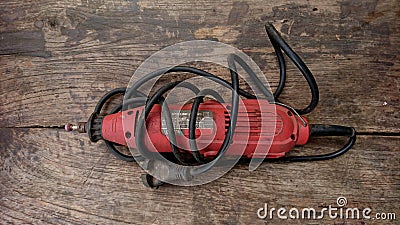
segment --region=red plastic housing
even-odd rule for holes
[[[301,118],[307,123],[304,125],[302,120],[288,109],[282,106],[268,103],[266,100],[258,100],[246,99],[240,104],[237,122],[232,142],[226,154],[229,155],[239,155],[250,158],[254,157],[259,158],[275,158],[282,157],[296,145],[303,145],[307,143],[310,131],[307,120],[303,117]],[[199,105],[199,112],[211,112],[213,123],[212,129],[209,127],[196,129],[196,143],[201,154],[205,157],[215,157],[225,137],[226,130],[230,120],[229,116],[230,104],[221,104],[211,99]],[[136,121],[142,112],[143,107],[139,107],[133,109],[105,116],[102,125],[102,137],[109,141],[134,148],[136,147],[135,136],[135,127]],[[171,152],[171,148],[167,137],[163,128],[160,105],[155,105],[150,113],[146,122],[146,129],[148,133],[143,140],[149,151],[156,152]],[[177,144],[183,151],[190,150],[187,125],[176,132],[176,140]],[[169,105],[170,112],[175,112],[188,110],[190,113],[191,104],[185,105]],[[185,121],[185,118],[181,118],[178,114],[173,120]]]

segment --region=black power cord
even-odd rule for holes
[[[317,106],[319,98],[319,93],[317,84],[311,72],[302,60],[290,47],[282,38],[272,24],[267,24],[265,28],[276,54],[280,69],[280,79],[278,87],[273,93],[262,83],[254,72],[246,62],[238,55],[230,54],[227,59],[231,75],[231,83],[212,74],[196,68],[190,67],[179,66],[161,69],[148,74],[137,81],[128,89],[120,88],[111,91],[101,98],[96,106],[94,114],[100,115],[102,109],[106,101],[116,95],[125,93],[125,105],[120,104],[111,111],[110,114],[132,107],[144,106],[143,112],[139,118],[136,126],[137,132],[135,139],[140,157],[147,158],[162,157],[150,153],[142,141],[144,137],[145,122],[154,105],[161,104],[163,111],[162,115],[166,121],[167,129],[172,131],[167,133],[171,146],[173,155],[180,164],[185,165],[189,165],[194,161],[201,165],[189,171],[190,175],[195,176],[206,172],[218,163],[229,147],[235,128],[238,112],[238,106],[239,96],[250,99],[255,99],[256,96],[239,88],[239,80],[236,68],[236,64],[242,67],[270,103],[279,102],[278,98],[282,92],[286,79],[286,70],[285,59],[283,53],[292,61],[301,72],[308,84],[311,92],[311,100],[307,107],[303,109],[293,109],[301,115],[309,113]],[[165,85],[156,91],[152,97],[148,98],[138,90],[143,84],[156,77],[166,74],[177,72],[191,73],[208,79],[232,90],[230,121],[225,137],[216,157],[212,161],[206,162],[198,151],[195,139],[195,128],[198,109],[205,96],[213,96],[218,102],[222,103],[224,99],[216,92],[209,89],[200,90],[187,82],[177,81]],[[178,86],[189,89],[196,94],[191,110],[189,121],[189,141],[193,160],[189,161],[181,155],[183,154],[176,145],[176,138],[170,112],[164,100],[163,94]],[[274,159],[260,159],[266,162],[293,162],[323,160],[330,159],[343,154],[353,146],[356,140],[355,128],[339,126],[311,125],[311,136],[348,136],[349,140],[345,146],[334,152],[322,155],[302,156],[293,156]],[[117,150],[113,143],[105,140],[106,145],[113,154],[119,158],[126,161],[134,161],[134,157],[122,153]]]

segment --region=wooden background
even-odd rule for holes
[[[286,1],[270,0],[220,1],[200,0],[183,3],[176,0],[145,1],[105,0],[37,0],[2,0],[0,6],[0,224],[69,224],[247,224],[384,224],[400,224],[400,218],[394,221],[326,219],[321,221],[305,220],[284,221],[275,219],[263,221],[257,218],[256,211],[266,203],[274,207],[320,208],[335,204],[337,196],[345,196],[348,201],[347,207],[372,208],[374,212],[394,212],[400,217],[400,150],[399,98],[400,56],[400,3],[396,0]],[[106,92],[114,88],[125,86],[137,67],[149,56],[164,47],[183,41],[198,39],[215,40],[235,46],[253,58],[267,76],[273,88],[277,85],[277,66],[272,47],[267,39],[263,25],[271,20],[284,37],[306,62],[314,73],[320,88],[321,100],[316,110],[308,116],[310,122],[354,126],[360,134],[356,146],[344,156],[330,161],[286,164],[264,164],[255,171],[249,172],[246,165],[237,166],[223,177],[211,183],[196,187],[164,186],[156,191],[144,188],[139,177],[143,172],[136,164],[122,162],[110,155],[103,143],[92,144],[85,135],[65,132],[62,127],[67,122],[86,121],[98,99]],[[288,83],[281,100],[301,107],[310,99],[306,83],[295,68],[290,65]],[[314,139],[307,147],[297,151],[329,151],[344,143],[342,139]]]

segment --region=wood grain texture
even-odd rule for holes
[[[400,3],[396,0],[380,1],[376,0],[304,1],[300,2],[271,0],[216,1],[206,0],[181,2],[177,0],[141,1],[121,0],[56,0],[20,1],[0,1],[0,224],[264,224],[398,224],[399,218],[395,221],[338,220],[306,221],[258,220],[255,212],[266,203],[276,207],[312,207],[321,208],[334,203],[339,195],[347,197],[349,207],[372,208],[374,212],[394,212],[400,217],[400,162],[399,158],[400,64]],[[266,22],[273,22],[285,39],[313,71],[320,88],[320,102],[316,110],[307,117],[313,123],[338,124],[356,127],[361,134],[354,148],[342,157],[324,162],[284,164],[264,164],[255,171],[249,172],[246,165],[237,166],[225,176],[206,185],[186,188],[166,186],[154,191],[144,187],[139,178],[142,171],[137,165],[116,160],[102,143],[92,144],[85,135],[66,133],[59,127],[68,122],[86,121],[96,103],[104,93],[114,88],[126,86],[131,76],[144,60],[161,49],[179,42],[193,40],[213,40],[229,44],[245,52],[259,65],[274,90],[278,83],[278,69],[275,56],[263,27]],[[287,84],[280,100],[300,108],[309,102],[310,97],[306,83],[294,66],[289,63]],[[293,154],[299,154],[334,150],[344,142],[333,139],[315,139],[307,147],[294,150]],[[229,79],[226,71],[210,66],[209,70]]]
[[[355,2],[346,0],[338,2],[331,1],[300,3],[293,3],[277,1],[252,1],[215,3],[211,1],[185,3],[166,1],[149,2],[117,1],[47,1],[31,3],[23,1],[0,3],[2,10],[1,33],[31,31],[42,32],[45,40],[45,50],[51,57],[28,57],[15,54],[0,56],[1,89],[0,108],[0,123],[8,127],[41,126],[59,126],[69,121],[86,120],[98,99],[108,90],[126,85],[136,68],[149,56],[164,47],[183,41],[198,39],[217,40],[237,47],[253,58],[267,76],[273,89],[277,84],[277,69],[276,60],[271,46],[268,42],[263,25],[272,20],[284,37],[304,59],[314,73],[320,87],[321,101],[316,111],[308,117],[315,123],[336,123],[354,126],[361,132],[399,132],[399,52],[400,36],[398,18],[400,8],[397,1],[363,1]],[[289,79],[281,100],[299,107],[305,105],[309,99],[306,83],[293,66],[289,66]],[[33,47],[26,45],[27,52]]]
[[[2,40],[0,44],[0,55],[16,54],[27,55],[46,57],[50,54],[44,50],[45,48],[44,44],[45,42],[44,37],[44,33],[36,30],[34,31],[29,31],[9,32],[5,32],[1,33],[0,39]]]
[[[360,137],[355,148],[340,158],[322,162],[282,164],[274,163],[261,165],[257,170],[250,172],[246,165],[237,166],[223,177],[206,185],[185,188],[166,185],[155,191],[144,187],[138,175],[144,172],[134,163],[125,163],[113,158],[102,143],[94,144],[78,134],[66,133],[61,129],[28,128],[6,128],[0,130],[1,146],[0,159],[2,163],[0,174],[0,191],[1,195],[0,208],[2,221],[19,223],[28,222],[48,224],[130,224],[140,223],[167,224],[265,224],[257,218],[256,211],[266,203],[276,207],[315,207],[316,209],[335,204],[337,196],[345,196],[348,200],[348,207],[372,208],[374,212],[391,212],[400,213],[399,197],[400,137],[366,136]],[[307,151],[320,151],[321,146],[325,146],[323,151],[331,151],[343,142],[317,138],[307,146]],[[340,224],[365,224],[365,220],[333,221],[326,219],[326,223],[336,222]],[[274,224],[299,224],[305,221],[280,221],[276,218],[270,221]],[[300,149],[294,154],[302,154],[306,149]]]

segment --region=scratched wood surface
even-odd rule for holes
[[[399,59],[400,33],[400,4],[397,0],[339,1],[195,1],[183,3],[179,1],[110,1],[106,0],[60,1],[49,0],[31,1],[0,1],[0,224],[126,224],[251,224],[255,223],[290,224],[400,224],[398,217],[396,221],[340,220],[294,220],[284,221],[276,219],[263,221],[257,218],[256,210],[266,203],[276,207],[321,208],[335,203],[338,196],[347,196],[349,207],[372,208],[374,212],[394,212],[400,217],[400,126],[399,121],[400,99],[400,63]],[[166,186],[154,191],[144,188],[139,178],[142,171],[137,165],[118,161],[109,154],[102,143],[92,144],[85,135],[66,133],[60,128],[67,122],[85,121],[102,95],[113,88],[126,86],[135,69],[149,56],[162,48],[179,42],[198,39],[219,41],[236,47],[248,54],[260,67],[268,79],[272,88],[277,86],[277,66],[274,54],[263,27],[266,22],[272,22],[313,71],[320,88],[321,101],[316,110],[307,117],[311,122],[354,126],[360,133],[356,146],[347,154],[331,161],[296,164],[265,164],[250,173],[245,165],[237,166],[225,176],[207,185],[187,188]],[[287,86],[280,100],[299,107],[307,103],[310,98],[306,83],[293,66],[289,65]],[[316,139],[305,148],[301,148],[293,153],[333,150],[344,141]]]

